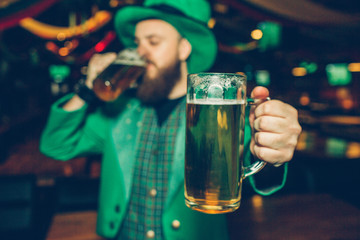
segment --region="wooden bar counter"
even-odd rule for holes
[[[344,201],[327,194],[298,194],[290,195],[265,197],[255,196],[250,199],[245,200],[237,211],[228,216],[230,227],[230,232],[232,239],[259,240],[338,240],[351,240],[360,239],[360,209]]]
[[[102,238],[95,233],[96,227],[96,218],[97,214],[96,211],[83,211],[85,212],[80,212],[62,213],[55,215],[53,219],[46,239],[49,240],[102,240]]]
[[[360,209],[344,201],[327,194],[296,194],[292,195],[261,197],[256,195],[249,199],[243,200],[239,209],[235,212],[227,215],[229,224],[230,235],[232,240],[279,240],[283,239],[290,240],[351,240],[360,239]],[[82,212],[63,213],[55,215],[47,236],[47,240],[101,240],[102,238],[95,234],[96,214],[95,210]]]

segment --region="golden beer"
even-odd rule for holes
[[[96,78],[93,83],[93,90],[97,97],[103,101],[113,101],[117,99],[123,92],[134,84],[137,80],[144,72],[145,68],[141,66],[135,66],[127,65],[116,63],[112,63],[98,76]]]
[[[207,213],[223,213],[235,211],[240,205],[242,180],[242,156],[244,136],[245,112],[245,100],[206,100],[199,99],[187,101],[186,112],[187,116],[186,129],[185,181],[185,201],[187,206],[195,210]]]
[[[144,59],[138,54],[136,49],[128,48],[123,50],[118,54],[116,59],[95,78],[93,82],[93,90],[97,97],[103,101],[113,101],[117,99],[128,87],[134,87],[138,84],[136,82],[141,75],[145,72],[145,67],[146,63]]]

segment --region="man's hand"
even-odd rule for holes
[[[285,103],[278,100],[272,100],[268,101],[265,101],[258,105],[251,108],[249,120],[254,133],[250,144],[251,151],[256,157],[272,164],[275,166],[279,166],[284,163],[291,160],[298,141],[299,134],[301,133],[301,127],[298,121],[298,114],[297,110],[288,104]],[[263,87],[255,87],[250,96],[255,99],[266,99],[269,95],[269,91]]]
[[[110,53],[98,54],[94,54],[89,61],[87,73],[86,85],[90,88],[94,87],[93,86],[93,80],[108,66],[116,59],[117,54],[114,52],[108,52]]]
[[[88,88],[92,89],[93,87],[93,82],[96,77],[112,62],[116,59],[117,54],[112,52],[111,53],[99,54],[94,54],[90,60],[89,61],[87,72],[87,78],[85,84],[86,84]],[[75,94],[73,98],[69,100],[66,104],[64,104],[62,108],[67,111],[73,111],[77,110],[82,107],[85,103],[86,102],[82,99],[76,94]]]

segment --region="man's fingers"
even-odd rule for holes
[[[264,147],[271,148],[275,150],[280,150],[284,148],[294,149],[296,147],[298,139],[297,140],[297,135],[285,133],[281,134],[278,134],[266,132],[256,132],[254,136],[254,138],[256,145]]]
[[[288,104],[285,103],[278,100],[269,100],[271,101],[266,101],[262,103],[257,106],[254,112],[255,114],[255,118],[265,115],[272,116],[284,117],[288,117],[297,118],[298,117],[297,110]]]
[[[100,54],[94,54],[90,60],[89,62],[87,76],[86,84],[90,87],[92,87],[92,81],[108,66],[115,60],[117,55],[113,52],[108,52],[110,53]]]
[[[277,133],[281,133],[285,130],[284,129],[288,127],[288,123],[285,118],[280,117],[266,116],[262,116],[255,119],[253,125],[255,131],[261,131]]]
[[[254,154],[258,159],[263,160],[271,164],[279,166],[285,162],[286,162],[292,159],[293,155],[293,151],[289,149],[284,149],[278,150],[270,148],[258,146],[259,145],[254,145],[253,152],[254,150]]]

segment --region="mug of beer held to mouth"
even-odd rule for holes
[[[93,82],[93,90],[95,94],[99,99],[103,101],[110,102],[116,100],[126,89],[131,88],[135,88],[137,85],[137,80],[142,76],[145,71],[146,62],[137,52],[136,48],[128,48],[123,50],[117,55],[116,59],[97,76]]]
[[[265,162],[258,161],[248,166],[243,166],[245,115],[245,108],[247,104],[254,104],[255,100],[246,98],[246,76],[241,74],[219,73],[188,74],[186,110],[186,141],[185,164],[185,202],[188,207],[195,210],[211,214],[225,213],[234,211],[240,206],[242,182],[244,178],[258,172],[265,166]]]

